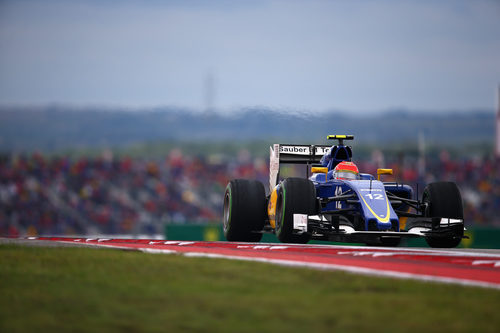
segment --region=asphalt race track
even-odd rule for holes
[[[264,262],[276,264],[330,270],[341,270],[354,273],[449,283],[500,289],[500,250],[463,249],[393,248],[323,245],[276,244],[262,243],[182,241],[135,239],[36,237],[30,237],[21,239],[3,239],[2,243],[9,242],[37,245],[72,245],[137,250],[149,253],[179,254],[190,257],[222,258]]]

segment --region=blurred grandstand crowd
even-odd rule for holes
[[[259,179],[267,188],[268,174],[268,164],[263,158],[252,158],[248,152],[242,151],[237,158],[223,158],[216,156],[197,157],[185,156],[178,150],[174,150],[166,158],[159,160],[132,159],[128,157],[115,157],[109,152],[97,158],[81,158],[74,160],[64,157],[48,157],[37,153],[30,155],[0,155],[0,236],[69,235],[90,235],[107,234],[150,235],[163,233],[164,225],[170,223],[220,223],[222,212],[222,198],[227,181],[234,178]],[[490,157],[459,159],[453,160],[445,151],[435,158],[428,158],[425,162],[409,158],[396,158],[385,163],[382,153],[376,151],[369,160],[356,161],[361,171],[374,174],[377,167],[393,167],[395,176],[385,180],[403,181],[412,185],[419,183],[420,195],[426,183],[439,180],[454,181],[459,185],[464,201],[466,226],[500,226],[500,161]],[[284,170],[291,173],[305,170]]]

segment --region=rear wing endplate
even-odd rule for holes
[[[320,163],[322,156],[332,147],[329,145],[314,145],[292,144],[274,144],[270,148],[270,181],[269,186],[270,194],[278,182],[280,164],[311,164]]]

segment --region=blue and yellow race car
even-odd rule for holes
[[[282,243],[307,243],[310,239],[355,243],[365,243],[369,245],[397,246],[403,237],[423,237],[431,247],[457,247],[464,236],[464,225],[462,199],[458,187],[453,182],[437,182],[426,185],[421,200],[414,198],[414,191],[410,185],[379,181],[383,174],[392,174],[392,169],[377,169],[377,178],[370,174],[361,173],[352,161],[352,148],[343,142],[355,138],[351,135],[329,135],[326,139],[338,141],[335,145],[314,145],[274,144],[270,149],[270,173],[269,194],[267,195],[262,183],[254,180],[238,179],[230,181],[225,190],[223,226],[225,238],[230,241],[259,242],[264,233],[274,233]],[[280,166],[284,164],[305,164],[307,169],[305,178],[280,178]]]

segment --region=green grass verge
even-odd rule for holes
[[[0,253],[0,332],[48,332],[52,331],[91,332],[180,332],[360,332],[498,332],[500,318],[497,314],[500,304],[500,291],[496,290],[402,280],[370,277],[339,272],[284,267],[267,264],[219,259],[189,258],[176,255],[158,255],[127,251],[81,248],[48,248],[1,245]]]

